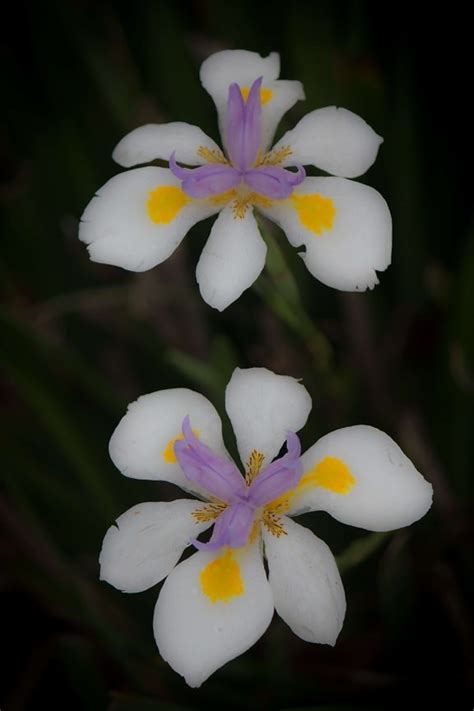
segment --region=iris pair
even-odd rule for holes
[[[310,642],[334,644],[342,626],[347,603],[335,559],[323,541],[291,519],[304,512],[324,510],[341,522],[374,531],[386,531],[411,524],[425,514],[431,505],[432,488],[389,436],[370,426],[347,427],[325,435],[302,455],[298,432],[306,423],[312,400],[301,382],[262,368],[236,369],[226,389],[226,410],[233,427],[244,474],[240,472],[225,449],[219,415],[206,397],[187,389],[165,390],[145,395],[130,405],[110,441],[110,456],[124,476],[172,482],[194,497],[163,503],[145,502],[130,509],[107,531],[100,556],[101,578],[125,592],[140,592],[166,578],[156,605],[153,626],[160,655],[192,686],[200,686],[214,671],[252,646],[269,625],[275,609],[297,635]],[[285,112],[305,96],[301,82],[279,80],[279,57],[238,50],[215,53],[201,67],[201,82],[216,104],[223,143],[223,150],[197,127],[182,123],[143,126],[130,133],[116,147],[113,158],[125,168],[159,159],[168,161],[169,168],[141,167],[119,174],[102,187],[83,213],[79,237],[88,244],[91,259],[143,272],[168,258],[194,223],[219,213],[197,266],[197,279],[203,299],[211,306],[223,311],[252,284],[264,268],[266,248],[253,214],[255,208],[282,228],[312,274],[325,284],[346,291],[371,289],[391,260],[391,218],[385,201],[374,189],[351,180],[365,172],[374,161],[382,139],[359,117],[343,108],[329,107],[310,112],[270,149],[276,127]],[[314,165],[334,177],[307,177],[304,166]],[[179,563],[188,545],[198,550]],[[201,534],[212,528],[206,541]]]

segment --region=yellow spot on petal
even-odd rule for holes
[[[348,494],[356,484],[356,479],[343,461],[334,457],[327,456],[320,461],[313,469],[303,475],[299,483],[296,488],[287,492],[277,499],[271,502],[265,507],[263,520],[269,531],[268,521],[274,520],[277,517],[286,513],[290,508],[294,498],[316,487],[320,487],[328,490],[335,494],[344,495]]]
[[[176,441],[184,439],[184,435],[181,433],[175,437],[170,439],[162,453],[163,458],[166,463],[177,463],[177,459],[174,450],[174,446]],[[199,438],[200,434],[198,430],[192,429],[194,435]]]
[[[200,575],[200,583],[202,591],[213,603],[220,602],[228,602],[234,597],[241,596],[244,592],[244,584],[240,572],[240,568],[234,557],[231,549],[226,549],[223,554],[208,564],[202,571]]]
[[[260,90],[260,96],[261,104],[264,105],[271,101],[273,97],[273,92],[270,88],[262,87]],[[250,87],[241,87],[240,91],[243,98],[246,103],[250,92]]]
[[[300,221],[307,229],[320,236],[323,231],[332,229],[336,211],[333,200],[330,198],[322,196],[319,194],[310,194],[300,195],[293,193],[290,198],[297,213]]]
[[[326,456],[311,470],[302,477],[296,489],[296,493],[301,493],[310,488],[317,487],[322,487],[336,494],[345,495],[349,493],[356,483],[356,480],[347,466],[342,460],[334,457]]]
[[[160,186],[151,191],[146,204],[148,215],[151,221],[156,224],[168,224],[173,221],[184,206],[190,202],[190,198],[177,186]]]

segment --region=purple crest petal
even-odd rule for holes
[[[174,450],[177,459],[187,479],[192,482],[202,487],[213,496],[227,503],[231,503],[245,496],[246,490],[245,480],[233,462],[226,458],[216,454],[206,445],[199,440],[192,431],[189,416],[183,420],[182,428],[184,439],[175,441]]]
[[[203,543],[197,540],[192,541],[193,545],[200,550],[216,550],[224,546],[228,546],[232,548],[238,548],[246,545],[251,531],[254,519],[254,509],[246,503],[237,503],[226,508],[216,521],[212,535],[210,539],[207,543]]]
[[[260,89],[262,81],[262,76],[253,82],[246,103],[244,100],[239,86],[235,83],[230,86],[229,91],[227,110],[226,129],[227,147],[230,160],[237,169],[244,172],[254,165],[260,147],[262,132]]]
[[[245,110],[245,103],[238,84],[232,83],[229,89],[226,120],[226,130],[227,150],[230,161],[237,167],[240,167],[240,152],[243,139],[243,134]]]
[[[301,451],[301,447],[299,439],[296,434],[288,432],[286,442],[288,451],[284,456],[265,467],[252,483],[248,492],[248,502],[255,507],[263,506],[277,498],[297,485],[303,473],[303,468],[300,457]]]
[[[183,168],[177,165],[173,152],[169,162],[169,167],[171,171],[182,183],[181,187],[184,192],[191,197],[198,199],[203,199],[215,195],[226,192],[234,187],[241,181],[241,177],[240,173],[230,166],[222,164],[208,164],[193,169],[187,168]]]
[[[264,167],[249,170],[245,173],[244,178],[245,183],[254,191],[271,199],[285,199],[291,195],[294,186],[300,184],[306,176],[304,168],[298,165],[298,172],[295,173],[276,166],[266,166]]]

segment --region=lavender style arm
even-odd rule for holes
[[[233,503],[236,497],[245,495],[246,486],[245,481],[233,462],[226,458],[216,454],[207,446],[201,442],[192,431],[189,416],[183,420],[182,428],[184,439],[175,441],[174,450],[177,459],[187,479],[203,488],[213,496],[226,503]]]

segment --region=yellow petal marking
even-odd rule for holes
[[[260,90],[260,96],[261,104],[264,105],[271,101],[273,97],[273,92],[270,88],[262,87]],[[245,103],[248,98],[250,91],[250,87],[241,87],[240,90]]]
[[[183,207],[190,202],[190,198],[177,186],[161,186],[150,191],[146,205],[149,218],[154,224],[169,224],[175,219]]]
[[[209,563],[202,571],[200,575],[200,583],[202,591],[213,603],[220,602],[228,602],[234,597],[241,596],[244,592],[244,584],[241,575],[239,565],[234,558],[232,550],[227,548],[220,556]]]
[[[333,199],[316,194],[308,194],[300,195],[293,193],[290,198],[297,213],[300,221],[308,230],[319,236],[326,230],[331,230],[333,226],[336,210]]]
[[[264,510],[264,516],[272,517],[284,514],[288,511],[294,498],[316,487],[320,487],[330,491],[335,494],[344,495],[348,494],[356,484],[356,479],[343,461],[334,457],[326,456],[310,470],[304,474],[296,488],[287,492],[267,505]]]
[[[356,483],[356,480],[347,466],[342,460],[334,457],[326,456],[310,471],[304,474],[295,490],[296,495],[302,493],[313,487],[322,487],[336,494],[345,495],[349,493]]]
[[[176,441],[184,439],[184,435],[181,433],[175,437],[170,439],[162,453],[163,458],[166,463],[177,463],[177,459],[174,450],[174,446]],[[194,435],[199,438],[200,434],[198,430],[192,429]]]

